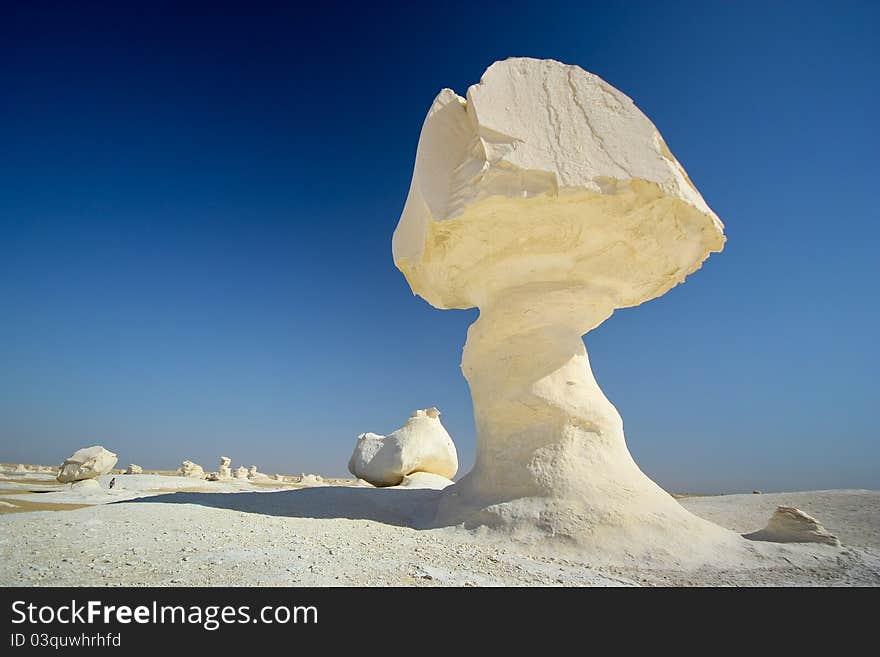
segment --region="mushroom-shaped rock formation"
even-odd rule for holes
[[[136,464],[129,464],[126,469],[125,474],[142,474],[143,472],[142,467]]]
[[[451,480],[458,468],[458,460],[455,445],[439,419],[440,411],[434,407],[414,411],[404,425],[387,436],[371,433],[360,434],[348,466],[349,471],[356,477],[363,479],[376,486],[392,486],[400,484],[406,476],[416,472],[431,473]]]
[[[816,542],[836,546],[841,546],[838,537],[827,531],[816,519],[795,507],[778,506],[776,510],[765,528],[756,532],[744,535],[748,539],[758,541],[767,541],[785,543],[795,542],[799,543],[810,542]]]
[[[113,468],[117,461],[117,455],[100,446],[93,446],[78,450],[71,456],[65,460],[57,477],[59,483],[66,483],[94,478],[110,472]]]
[[[477,464],[466,477],[443,492],[435,524],[490,525],[524,533],[540,532],[587,542],[662,543],[685,527],[726,537],[725,531],[692,515],[638,469],[626,446],[621,417],[594,380],[582,336],[608,319],[615,309],[637,305],[661,295],[682,281],[725,243],[722,223],[701,197],[655,127],[631,99],[595,75],[557,61],[515,58],[493,64],[463,98],[446,88],[436,97],[422,128],[409,195],[393,237],[393,258],[414,292],[439,309],[479,308],[479,319],[469,328],[461,366],[470,387],[478,435]]]
[[[203,467],[189,460],[185,460],[176,473],[180,476],[201,479],[205,479],[205,473]]]
[[[248,480],[248,469],[243,466],[239,466],[234,472],[235,479],[244,480]]]

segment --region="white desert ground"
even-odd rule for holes
[[[326,480],[329,485],[304,487],[291,476],[284,482],[209,482],[171,475],[104,475],[98,478],[101,488],[82,492],[57,482],[51,473],[0,472],[0,584],[7,586],[679,586],[880,585],[880,491],[846,490],[688,497],[678,501],[692,513],[742,534],[763,528],[778,505],[795,506],[814,516],[843,543],[840,547],[813,543],[771,543],[747,540],[747,549],[711,555],[705,562],[679,562],[660,552],[655,555],[594,554],[561,541],[516,539],[481,528],[470,530],[461,526],[422,530],[404,526],[409,509],[427,503],[441,491],[367,488],[353,480]],[[112,491],[106,487],[113,476],[117,482]]]

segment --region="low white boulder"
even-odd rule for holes
[[[142,467],[136,464],[129,464],[126,469],[125,474],[142,474],[143,472]]]
[[[81,449],[65,460],[57,477],[59,483],[67,483],[95,478],[111,471],[118,460],[117,455],[100,446],[94,446]]]
[[[426,472],[448,479],[454,476],[458,468],[457,452],[454,443],[439,419],[440,411],[434,407],[415,411],[401,428],[386,436],[373,433],[360,434],[347,468],[355,477],[363,479],[376,486],[394,486],[400,484],[406,476],[416,472]]]
[[[756,532],[744,535],[744,537],[752,540],[784,543],[797,542],[816,542],[836,546],[841,546],[838,537],[827,531],[816,519],[795,507],[778,506],[776,510],[765,528]]]
[[[248,469],[243,466],[239,466],[235,471],[235,479],[244,480],[248,480]]]

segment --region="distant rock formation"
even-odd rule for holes
[[[242,480],[248,480],[248,469],[243,466],[239,466],[235,471],[234,475],[235,479]]]
[[[312,474],[308,474],[302,473],[296,482],[304,486],[308,486],[312,487],[317,486],[325,486],[326,484],[321,476]]]
[[[836,546],[841,546],[838,537],[828,532],[816,519],[795,507],[778,506],[775,512],[765,528],[743,536],[749,540],[785,543],[795,542],[799,543],[808,542],[816,542]]]
[[[117,461],[117,455],[100,446],[94,446],[86,448],[82,448],[65,460],[57,477],[59,483],[67,483],[91,479],[110,472],[113,468]]]
[[[143,470],[141,466],[134,464],[129,464],[126,469],[125,474],[142,474]]]
[[[250,480],[265,480],[270,478],[267,474],[258,472],[257,466],[253,465],[247,470],[247,478]]]
[[[457,452],[450,436],[439,420],[440,412],[437,408],[415,410],[403,426],[387,436],[371,433],[360,434],[348,466],[349,471],[358,478],[363,479],[376,486],[392,486],[400,484],[406,476],[415,472],[426,472],[450,479],[454,476],[458,468]]]
[[[203,467],[189,460],[185,460],[176,473],[180,476],[201,479],[205,479],[205,473]]]
[[[231,458],[225,456],[221,456],[218,474],[218,480],[224,481],[227,480],[231,480],[233,476],[231,468]]]

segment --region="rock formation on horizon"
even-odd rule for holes
[[[200,479],[204,479],[206,475],[202,466],[193,462],[185,459],[176,473],[180,476]]]
[[[224,481],[231,480],[233,477],[231,466],[232,459],[225,456],[221,456],[220,460],[219,469],[217,474],[219,480]]]
[[[267,474],[259,472],[256,465],[252,465],[247,471],[247,478],[250,480],[266,480],[270,478]]]
[[[377,486],[393,486],[401,484],[406,476],[416,472],[425,472],[451,480],[458,468],[457,451],[451,438],[439,419],[440,411],[434,407],[414,411],[403,426],[387,436],[371,433],[360,434],[347,468],[354,476]]]
[[[126,469],[125,474],[142,474],[143,472],[142,467],[136,464],[129,464]]]

